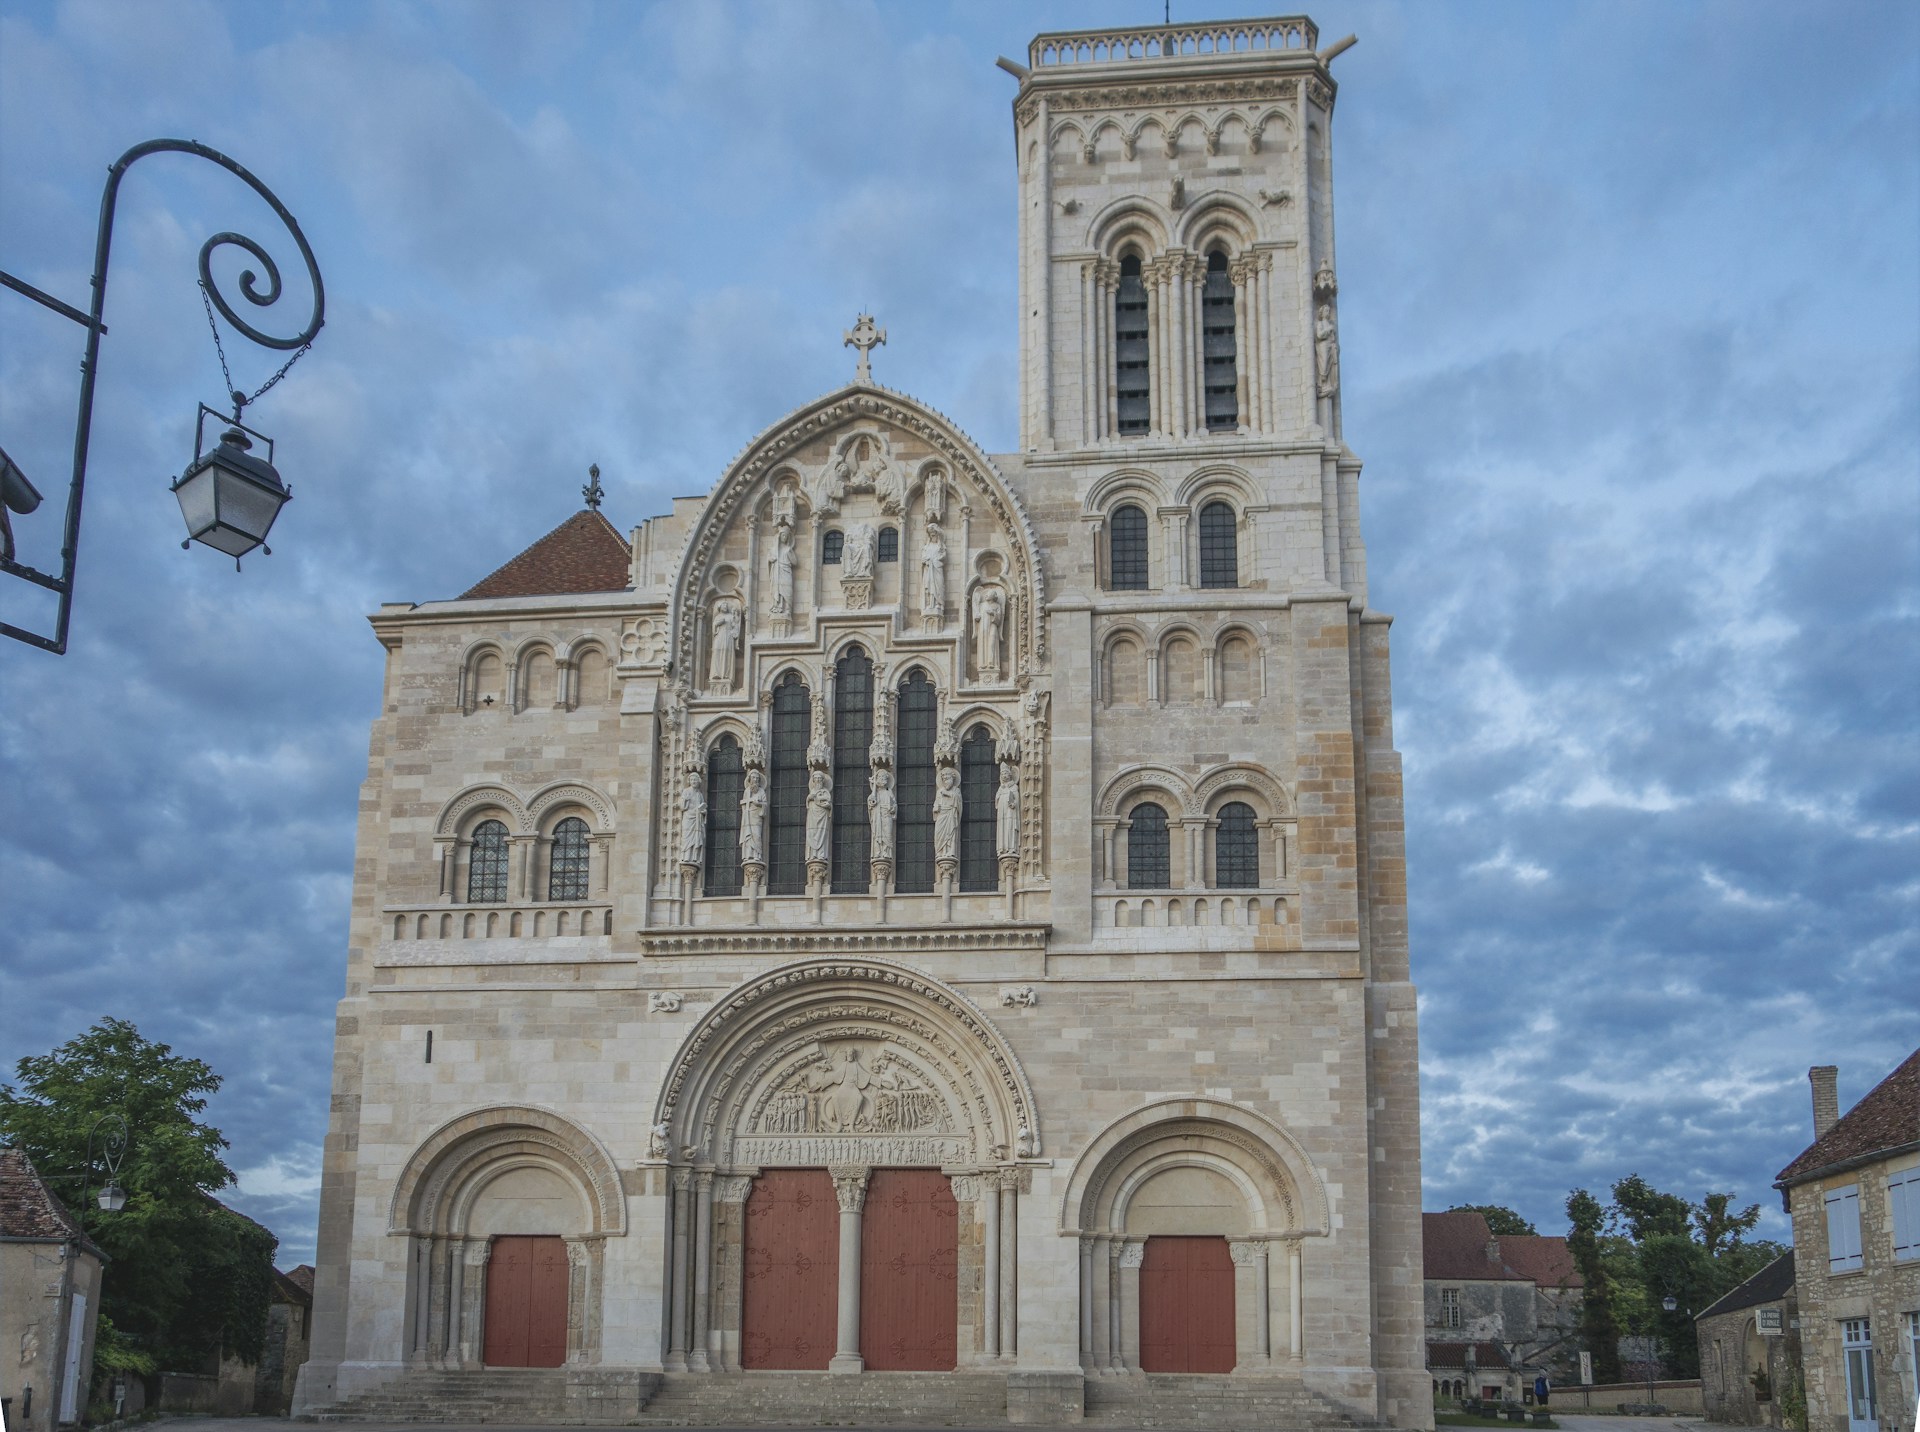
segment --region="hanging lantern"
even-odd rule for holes
[[[190,534],[183,547],[196,540],[238,559],[258,547],[271,554],[264,544],[280,508],[292,496],[271,463],[273,441],[245,427],[236,419],[224,419],[202,404],[196,439],[196,460],[172,486]],[[207,417],[229,424],[211,450],[202,450]],[[253,437],[267,443],[267,460],[252,455]]]

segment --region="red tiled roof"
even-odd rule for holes
[[[1585,1285],[1564,1237],[1554,1235],[1501,1235],[1497,1240],[1501,1259],[1516,1272],[1544,1288],[1579,1288]]]
[[[462,599],[537,596],[626,590],[630,584],[631,552],[627,542],[597,509],[578,512],[464,593]]]
[[[1465,1352],[1469,1344],[1462,1342],[1431,1342],[1426,1345],[1427,1367],[1431,1368],[1463,1368]],[[1476,1364],[1482,1369],[1496,1369],[1513,1365],[1498,1344],[1490,1342],[1477,1342],[1470,1345],[1474,1348]]]
[[[1499,1241],[1494,1238],[1483,1215],[1477,1212],[1458,1211],[1438,1213],[1423,1213],[1424,1275],[1427,1279],[1523,1281],[1523,1274],[1507,1266],[1498,1253]]]
[[[1783,1189],[1815,1176],[1835,1166],[1920,1143],[1920,1051],[1918,1049],[1776,1176],[1775,1187]]]
[[[76,1241],[97,1254],[98,1250],[63,1203],[49,1191],[25,1153],[16,1149],[0,1149],[0,1236],[15,1239],[45,1240],[55,1242]]]
[[[310,1296],[314,1291],[315,1271],[312,1265],[300,1264],[284,1276]]]
[[[312,1269],[307,1265],[301,1265],[290,1274],[274,1269],[274,1280],[277,1295],[282,1301],[309,1308],[312,1301]],[[303,1283],[298,1276],[303,1271],[307,1276]]]

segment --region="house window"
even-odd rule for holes
[[[707,827],[705,845],[704,894],[712,896],[735,896],[742,892],[742,871],[739,853],[740,807],[744,781],[744,768],[740,745],[731,735],[722,736],[710,751],[707,764]]]
[[[547,899],[551,901],[570,901],[587,899],[589,892],[589,834],[586,822],[578,817],[568,817],[560,822],[553,831],[549,863]]]
[[[1225,502],[1215,501],[1206,504],[1199,514],[1200,585],[1204,588],[1232,588],[1238,586],[1237,559],[1237,519],[1233,508]]]
[[[1146,434],[1150,427],[1150,388],[1148,302],[1139,256],[1130,255],[1122,260],[1115,300],[1115,380],[1118,429],[1122,436]]]
[[[1920,1166],[1889,1175],[1887,1185],[1894,1259],[1898,1261],[1920,1258]]]
[[[1109,523],[1109,588],[1116,590],[1145,590],[1148,586],[1148,556],[1147,519],[1143,509],[1128,503],[1115,509]]]
[[[1869,1318],[1843,1320],[1843,1352],[1846,1376],[1849,1420],[1855,1426],[1877,1422],[1877,1395],[1870,1322]]]
[[[1460,1289],[1444,1288],[1441,1291],[1441,1326],[1455,1330],[1461,1326]]]
[[[1134,807],[1130,814],[1128,838],[1128,886],[1137,889],[1164,889],[1170,886],[1170,850],[1166,812],[1159,805],[1149,802]]]
[[[826,565],[837,565],[842,563],[844,544],[844,534],[838,530],[830,530],[824,534],[822,541],[822,562]]]
[[[881,563],[891,563],[899,561],[899,530],[890,526],[881,528],[877,539],[876,560]]]
[[[805,893],[805,831],[808,776],[806,757],[811,718],[811,699],[807,688],[796,673],[789,672],[775,689],[772,709],[769,793],[768,890],[772,895]]]
[[[1254,888],[1260,884],[1258,833],[1255,812],[1243,802],[1230,802],[1219,809],[1215,845],[1215,886],[1222,888]]]
[[[1202,307],[1206,425],[1210,431],[1235,430],[1238,425],[1235,313],[1234,287],[1225,253],[1216,249],[1208,257]]]
[[[505,826],[500,820],[490,819],[480,823],[473,832],[470,856],[467,900],[472,903],[503,903],[507,898],[508,872],[508,834]]]
[[[997,888],[996,803],[999,786],[999,772],[992,735],[983,724],[974,726],[963,742],[960,761],[962,809],[959,849],[959,889],[964,892],[992,891]]]
[[[870,754],[873,714],[872,663],[858,646],[848,648],[835,667],[835,726],[834,730],[831,888],[834,893],[866,894],[870,885],[870,820],[867,804],[870,782]]]
[[[1826,1191],[1825,1206],[1829,1248],[1829,1271],[1835,1273],[1859,1269],[1863,1266],[1858,1184]]]
[[[916,668],[900,683],[898,697],[898,728],[896,742],[897,796],[895,889],[901,893],[928,893],[933,890],[935,870],[932,805],[935,786],[934,748],[937,719],[937,692],[924,671]]]
[[[1904,1316],[1909,1363],[1910,1385],[1916,1389],[1916,1400],[1920,1402],[1920,1311],[1908,1311]]]

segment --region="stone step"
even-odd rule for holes
[[[872,1373],[850,1376],[813,1372],[745,1372],[714,1374],[667,1374],[660,1389],[637,1420],[640,1426],[691,1426],[725,1424],[944,1426],[1003,1424],[1007,1418],[1006,1380],[1003,1374],[933,1373]]]

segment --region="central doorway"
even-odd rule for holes
[[[483,1360],[490,1367],[558,1367],[565,1363],[569,1266],[563,1237],[504,1235],[492,1239],[486,1273]]]
[[[1146,1240],[1139,1285],[1140,1327],[1140,1364],[1143,1371],[1178,1373],[1227,1373],[1235,1367],[1236,1343],[1234,1269],[1226,1237],[1152,1236]]]
[[[745,1207],[741,1364],[746,1369],[826,1370],[835,1350],[839,1234],[838,1209],[830,1174],[817,1169],[769,1169],[756,1177]]]
[[[949,1178],[935,1169],[879,1169],[871,1173],[863,1213],[861,1256],[860,1349],[867,1371],[951,1371],[957,1361],[957,1297],[958,1209]]]

